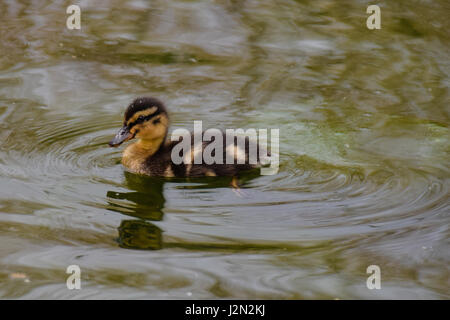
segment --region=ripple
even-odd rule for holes
[[[87,120],[69,119],[63,117],[42,123],[37,127],[21,128],[25,130],[14,132],[12,139],[22,141],[27,144],[19,154],[9,153],[11,157],[8,161],[25,170],[27,176],[55,177],[68,174],[73,175],[85,176],[86,174],[94,176],[102,176],[108,168],[116,164],[119,158],[118,151],[108,147],[107,142],[114,132],[114,121],[96,117]]]

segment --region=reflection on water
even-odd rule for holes
[[[230,187],[231,177],[209,177],[185,179],[168,179],[156,177],[147,177],[135,174],[125,171],[126,185],[132,192],[120,192],[108,191],[106,196],[109,198],[108,203],[108,209],[143,220],[123,220],[118,229],[119,233],[118,242],[122,248],[137,249],[148,249],[153,250],[162,248],[162,232],[160,228],[148,221],[161,221],[163,218],[163,212],[165,201],[163,192],[163,188],[165,181],[192,181],[196,183],[182,186],[179,188],[188,189],[202,189],[225,188]],[[250,181],[259,175],[255,172],[249,172],[239,177],[240,188],[244,188]],[[169,246],[180,246],[180,243],[170,243]],[[240,191],[236,195],[246,195]]]
[[[156,226],[150,223],[144,221],[136,220],[123,220],[119,228],[118,227],[119,235],[118,242],[120,246],[124,248],[135,249],[147,249],[154,250],[161,249],[162,245],[162,238],[161,236],[162,230]]]
[[[134,191],[128,192],[120,192],[108,191],[106,195],[108,199],[109,209],[110,210],[141,219],[159,221],[163,219],[163,211],[165,200],[163,193],[164,180],[160,178],[148,177],[144,177],[127,172],[125,172],[126,182],[126,187]],[[126,200],[126,204],[123,200]]]
[[[366,29],[367,1],[177,1],[105,0],[101,6],[81,1],[82,15],[81,30],[68,31],[65,26],[66,5],[50,1],[1,1],[0,9],[0,298],[283,298],[449,298],[448,288],[449,138],[449,35],[448,1],[392,1],[381,3],[382,29]],[[124,108],[135,96],[154,95],[167,103],[173,128],[192,128],[194,120],[202,120],[205,128],[280,128],[280,171],[274,176],[244,176],[241,195],[232,191],[226,178],[183,180],[142,177],[125,172],[120,164],[120,149],[111,149],[106,144],[122,120]],[[67,291],[65,270],[69,264],[78,264],[82,271],[82,291]],[[366,267],[373,264],[381,266],[382,290],[366,289]]]
[[[163,219],[163,211],[165,200],[163,193],[164,180],[159,178],[144,177],[127,172],[125,174],[128,188],[136,191],[130,192],[118,192],[108,191],[106,196],[110,199],[107,203],[110,205],[109,210],[115,211],[120,213],[138,218],[143,220],[122,220],[118,230],[119,236],[117,240],[120,246],[124,248],[135,249],[147,249],[154,250],[161,249],[162,245],[162,229],[147,221],[159,221]],[[127,204],[122,204],[123,200],[127,200]],[[114,199],[119,200],[114,203]]]

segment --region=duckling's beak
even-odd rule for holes
[[[121,128],[113,139],[109,142],[109,146],[113,147],[117,147],[118,146],[124,142],[133,138],[134,137],[132,133],[131,134],[127,126],[125,126]]]

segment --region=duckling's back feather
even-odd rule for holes
[[[147,158],[143,164],[140,171],[148,175],[154,176],[177,177],[190,177],[213,176],[235,176],[241,172],[251,170],[260,166],[259,150],[260,146],[256,143],[257,159],[257,164],[250,164],[249,157],[250,143],[253,143],[245,136],[245,144],[244,151],[235,152],[235,160],[233,164],[227,164],[227,152],[230,152],[230,147],[237,147],[237,140],[235,137],[234,143],[226,145],[226,136],[223,134],[223,164],[214,163],[210,164],[203,163],[201,164],[194,164],[193,158],[190,164],[181,163],[176,165],[171,158],[173,148],[180,142],[176,141],[167,141],[161,145],[157,152]],[[238,164],[236,159],[240,156],[245,156],[245,160],[243,164]],[[213,141],[204,141],[202,145],[202,152],[208,144],[215,142]],[[193,139],[191,136],[191,151],[194,147]],[[213,152],[212,157],[216,156]]]

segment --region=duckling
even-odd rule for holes
[[[152,97],[142,97],[134,100],[125,111],[123,126],[109,143],[110,147],[117,147],[126,141],[137,138],[137,142],[126,147],[122,156],[122,164],[131,172],[150,176],[177,177],[227,176],[236,177],[239,173],[260,167],[259,154],[259,146],[257,146],[258,158],[256,164],[249,164],[249,138],[245,138],[245,162],[237,164],[237,156],[243,157],[242,151],[234,152],[235,160],[233,164],[226,164],[226,153],[230,151],[231,144],[226,147],[225,134],[223,144],[223,164],[214,163],[210,164],[194,164],[194,160],[189,164],[185,163],[175,164],[171,159],[172,149],[181,141],[172,141],[168,138],[169,118],[166,107],[160,100]],[[202,142],[202,150],[215,140]],[[234,147],[237,148],[237,139],[233,139]],[[194,150],[193,145],[194,138],[192,140],[191,150]],[[194,157],[193,151],[191,152],[191,161]]]

